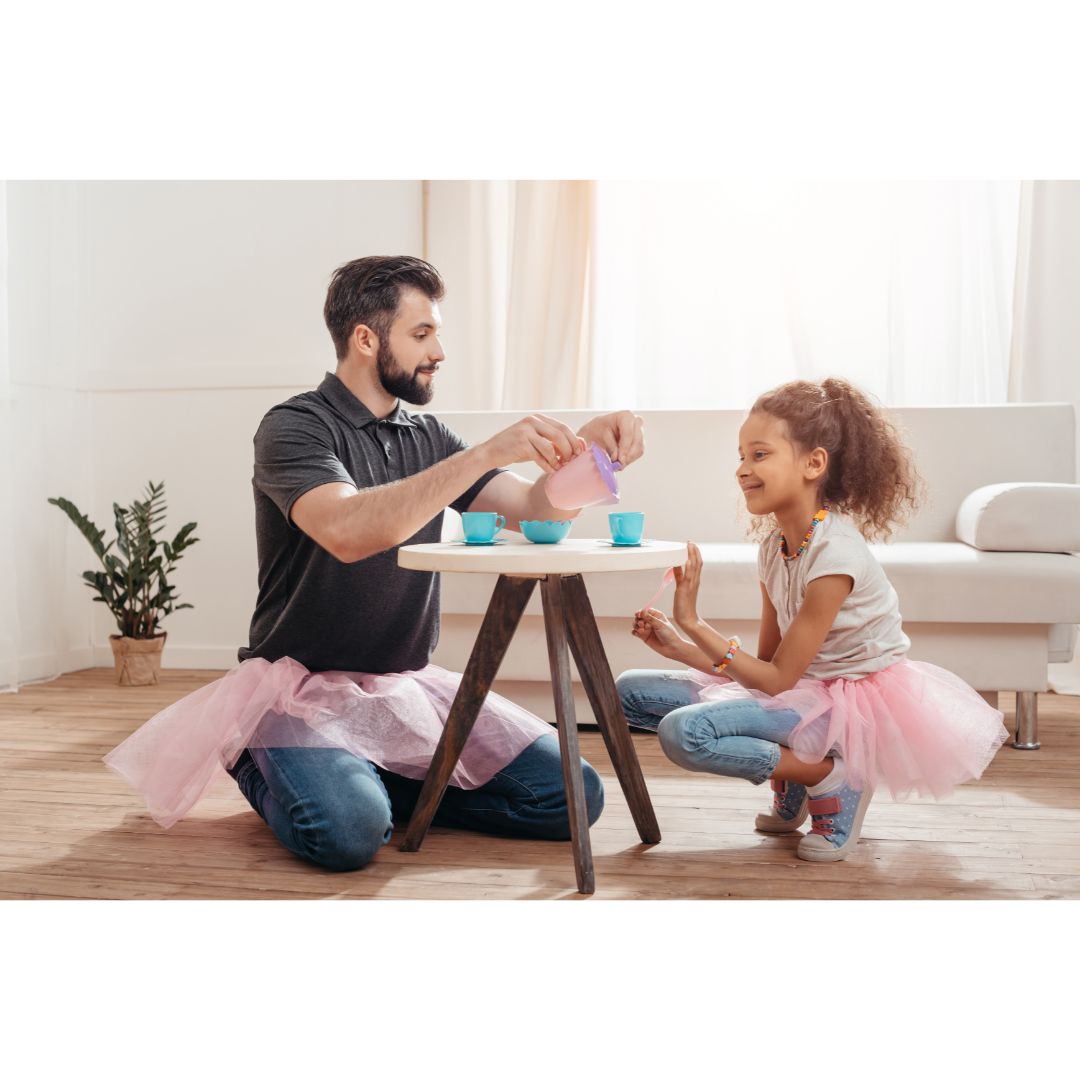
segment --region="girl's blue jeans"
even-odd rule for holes
[[[670,760],[688,770],[742,778],[759,785],[771,776],[780,759],[780,749],[801,718],[792,710],[765,709],[754,699],[694,703],[693,685],[686,672],[634,669],[619,675],[616,683],[629,726],[657,731],[662,749]]]
[[[380,768],[369,761],[336,747],[282,747],[270,749],[252,747],[231,772],[245,796],[287,850],[331,871],[352,871],[364,866],[391,837],[393,823],[407,824],[419,796],[423,781],[409,779]],[[490,781],[473,791],[449,786],[432,824],[521,837],[555,840],[570,839],[570,825],[558,740],[554,734],[541,736]],[[590,827],[600,817],[604,804],[603,784],[594,769],[582,759],[587,816]]]

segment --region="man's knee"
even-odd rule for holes
[[[571,836],[571,813],[568,793],[563,784],[561,773],[546,803],[543,821],[543,838],[553,840],[569,840]],[[593,826],[602,814],[605,803],[603,782],[594,768],[585,760],[581,759],[582,780],[587,822],[589,827]]]
[[[604,808],[604,792],[603,783],[596,771],[589,763],[582,759],[582,772],[587,818],[590,827],[596,823]]]
[[[356,801],[345,810],[339,807],[322,827],[311,830],[306,837],[307,857],[322,868],[337,872],[357,871],[368,863],[389,839],[392,831],[391,811],[386,799],[365,798]]]
[[[278,760],[286,765],[292,798],[288,799],[286,808],[290,822],[289,837],[280,837],[285,845],[324,869],[340,872],[357,870],[369,862],[390,837],[392,830],[391,806],[384,787],[370,763],[342,750],[317,748],[286,756],[278,752]]]
[[[524,800],[519,812],[524,812],[539,825],[540,831],[536,834],[552,840],[570,839],[570,818],[568,794],[565,787],[558,738],[553,734],[539,739],[517,760],[524,763],[528,754],[529,771],[526,775],[518,774],[517,781],[532,793],[532,798]],[[598,773],[588,762],[580,758],[587,821],[591,827],[602,814],[605,803],[603,783]]]

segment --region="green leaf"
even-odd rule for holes
[[[110,573],[124,575],[127,573],[127,564],[115,555],[107,554],[103,560],[104,564]]]
[[[74,504],[65,498],[48,498],[48,502],[61,508],[89,542],[99,558],[104,559],[105,554],[113,544],[103,545],[101,541],[104,536],[104,530],[100,529],[84,515],[79,510]]]
[[[179,559],[179,553],[198,541],[198,537],[189,539],[190,535],[197,526],[197,522],[190,522],[183,527],[177,534],[172,543],[172,560]]]

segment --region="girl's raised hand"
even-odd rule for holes
[[[684,641],[662,612],[654,608],[647,608],[635,613],[635,619],[632,634],[659,654],[667,656]]]
[[[698,622],[696,607],[703,563],[699,548],[692,542],[687,542],[688,558],[684,568],[675,568],[676,589],[674,598],[673,615],[676,624],[685,628],[694,625]]]

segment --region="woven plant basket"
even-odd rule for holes
[[[168,633],[162,633],[150,639],[139,639],[114,635],[110,635],[110,643],[112,647],[117,680],[119,685],[132,686],[158,685],[162,653]]]

